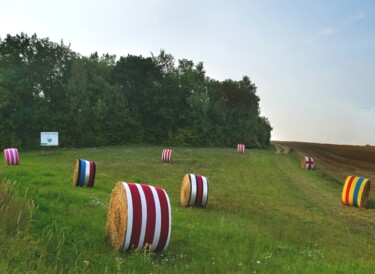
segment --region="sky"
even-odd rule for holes
[[[261,115],[268,118],[273,128],[271,140],[278,140],[360,145],[375,145],[375,1],[366,0],[259,0],[255,1],[217,0],[136,0],[53,0],[0,0],[0,36],[3,40],[7,34],[15,35],[24,32],[30,36],[35,33],[41,38],[49,37],[52,42],[64,41],[74,51],[86,56],[96,51],[100,54],[109,53],[117,56],[140,55],[147,57],[158,54],[162,48],[177,59],[185,58],[197,63],[203,61],[207,77],[222,81],[226,79],[239,80],[246,74],[256,86],[260,102]]]

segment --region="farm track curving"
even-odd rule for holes
[[[285,154],[289,153],[290,148],[286,146],[282,145],[278,143],[272,143],[272,144],[275,148],[276,149],[275,153],[279,154],[283,153]]]
[[[372,204],[370,209],[359,209],[352,207],[346,207],[341,204],[341,188],[336,185],[328,185],[321,182],[312,181],[305,176],[306,172],[296,172],[292,162],[288,161],[278,161],[279,168],[289,178],[289,182],[299,195],[298,199],[305,202],[306,206],[313,205],[312,207],[323,213],[326,216],[330,216],[330,223],[333,225],[343,226],[353,229],[357,229],[373,237],[375,234],[373,227],[375,227],[375,210]],[[339,178],[344,183],[345,178],[349,175],[367,176],[375,182],[375,168],[372,164],[365,161],[367,155],[361,160],[360,154],[352,147],[348,148],[344,146],[335,146],[332,149],[331,145],[310,144],[290,142],[283,142],[282,146],[287,146],[303,156],[308,155],[313,156],[316,160],[318,168],[326,172],[335,178]],[[350,150],[354,150],[355,159],[346,158],[345,154],[350,155]],[[374,189],[370,194],[370,198],[374,203]]]
[[[322,169],[332,176],[344,183],[347,176],[352,175],[364,177],[368,178],[375,183],[375,146],[358,146],[344,145],[322,144],[315,143],[291,142],[278,141],[272,143],[293,149],[302,156],[309,155],[315,159],[317,169]],[[375,191],[370,191],[370,198],[375,199]]]

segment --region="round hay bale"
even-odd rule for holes
[[[306,156],[302,159],[301,163],[301,167],[304,169],[310,170],[314,170],[315,168],[315,163],[314,159],[310,156]]]
[[[18,165],[19,163],[19,158],[18,149],[16,148],[7,148],[9,149],[4,149],[5,163],[8,165]]]
[[[208,200],[208,181],[206,177],[196,174],[186,174],[183,179],[181,186],[181,192],[180,196],[181,200],[181,205],[187,207],[191,206],[202,207],[206,207]]]
[[[96,166],[95,162],[89,161],[82,159],[77,159],[75,163],[74,171],[73,176],[73,185],[76,186],[81,186],[81,187],[85,186],[89,187],[93,187],[95,179],[96,170]]]
[[[168,163],[172,161],[172,150],[170,149],[163,149],[162,156],[162,162],[166,162]]]
[[[107,219],[106,230],[109,241],[112,247],[117,250],[129,250],[133,249],[140,250],[144,248],[154,252],[160,252],[166,249],[169,243],[171,231],[171,209],[168,195],[164,189],[143,184],[118,182],[112,192]]]
[[[240,154],[244,154],[245,150],[245,145],[243,144],[238,144],[237,148],[237,152]]]
[[[342,193],[342,198],[341,200],[344,205],[350,206],[361,207],[365,207],[369,194],[371,185],[371,181],[369,179],[361,177],[352,176],[348,176],[345,182]]]

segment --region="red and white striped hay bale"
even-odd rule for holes
[[[310,170],[314,170],[315,168],[315,163],[314,159],[310,156],[305,156],[302,161],[302,165],[301,163],[303,169]]]
[[[4,149],[5,163],[8,165],[18,165],[19,163],[19,158],[18,149],[16,148],[7,148],[9,149]]]
[[[240,154],[244,154],[245,150],[245,145],[243,144],[238,144],[237,148],[237,152]]]
[[[206,207],[208,200],[208,181],[206,177],[196,174],[186,174],[183,179],[181,186],[181,191],[180,195],[181,201],[181,205],[187,207],[191,206],[202,207]]]
[[[166,249],[169,243],[171,231],[171,208],[168,196],[164,189],[143,184],[118,182],[112,192],[110,204],[107,219],[106,229],[108,238],[112,247],[119,251],[123,250],[127,251],[133,249],[139,250],[144,249],[154,252],[160,252]]]
[[[162,162],[166,162],[168,163],[172,161],[172,150],[170,149],[163,149],[162,156]]]
[[[95,179],[96,171],[96,166],[95,162],[82,159],[77,159],[75,165],[73,176],[73,185],[76,186],[82,186],[93,187]]]

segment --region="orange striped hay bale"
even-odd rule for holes
[[[342,193],[342,197],[341,200],[344,205],[350,206],[361,207],[365,207],[369,195],[371,184],[370,180],[366,178],[353,176],[348,176],[345,182]]]
[[[245,145],[243,144],[238,144],[237,147],[237,152],[240,154],[244,154],[245,150]]]
[[[93,187],[95,179],[96,171],[96,166],[95,162],[89,161],[82,159],[77,159],[75,163],[75,165],[73,175],[73,185],[76,186],[81,186]]]
[[[162,162],[166,162],[168,163],[172,161],[172,150],[170,149],[163,149],[162,154]]]
[[[180,199],[181,197],[181,205],[187,207],[191,206],[202,207],[206,207],[208,200],[208,181],[206,177],[196,174],[186,174],[183,179],[181,186]]]
[[[9,148],[4,150],[5,163],[8,165],[18,165],[19,163],[19,158],[18,149],[16,148]]]
[[[309,156],[306,156],[302,159],[301,164],[302,168],[308,170],[314,170],[315,168],[315,162],[313,158],[314,157]]]
[[[169,243],[171,231],[171,209],[168,195],[164,189],[143,184],[118,182],[112,192],[107,219],[106,228],[107,236],[112,247],[119,251],[123,250],[127,251],[133,249],[139,250],[144,249],[148,249],[154,252],[160,252],[166,249]]]

